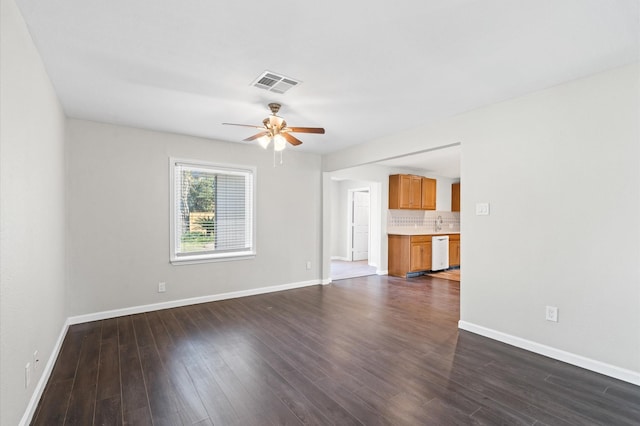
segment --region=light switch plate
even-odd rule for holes
[[[489,203],[476,203],[476,215],[480,216],[483,215],[489,215],[490,211],[490,207]]]
[[[558,322],[558,308],[553,306],[546,306],[545,317],[546,321]]]

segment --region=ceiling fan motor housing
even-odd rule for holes
[[[277,103],[269,103],[268,105],[273,115],[275,115],[278,113],[281,106],[281,104]]]

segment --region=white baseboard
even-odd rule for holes
[[[339,256],[331,256],[331,260],[349,261],[351,261],[351,259],[347,257]]]
[[[332,279],[330,278],[326,279],[323,279],[321,283],[323,285],[327,285],[332,283]]]
[[[376,274],[379,275],[388,275],[388,270],[376,270]]]
[[[33,416],[50,377],[59,354],[69,326],[69,320],[67,319],[63,325],[60,333],[49,358],[43,370],[39,380],[35,387],[22,419],[21,419],[18,426],[26,426],[30,424],[33,419]]]
[[[461,329],[486,337],[554,359],[605,375],[611,377],[640,386],[640,372],[636,372],[588,358],[535,342],[481,326],[475,324],[460,320],[457,326]]]
[[[135,314],[184,306],[202,303],[231,299],[268,293],[322,284],[320,280],[310,280],[306,281],[286,284],[231,292],[217,294],[191,298],[175,300],[152,304],[136,306],[100,312],[69,317],[68,320],[69,325],[82,323],[106,319]]]

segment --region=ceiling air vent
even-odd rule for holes
[[[255,87],[273,92],[282,94],[301,83],[301,82],[288,77],[271,72],[265,70],[251,85]]]

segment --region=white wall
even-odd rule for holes
[[[462,210],[461,214],[463,280],[461,286],[461,325],[513,337],[574,355],[573,360],[606,371],[611,368],[620,377],[640,382],[640,210],[638,64],[607,72],[470,112],[423,128],[331,154],[323,158],[324,171],[330,171],[461,141]],[[544,320],[545,305],[559,306],[560,322],[553,323]],[[474,216],[475,202],[491,202],[491,216]]]
[[[461,320],[640,373],[640,184],[638,114],[638,67],[628,67],[568,84],[478,112],[463,144],[462,199],[461,227],[464,238],[461,263],[465,265],[465,281],[461,305]],[[491,217],[473,216],[474,203],[479,201],[491,202]],[[544,305],[559,306],[560,322],[556,324],[544,320]]]
[[[0,266],[0,425],[17,425],[25,412],[63,327],[66,317],[65,307],[64,162],[64,115],[26,26],[13,0],[1,0],[0,129],[0,251],[2,255]],[[32,361],[35,349],[39,351],[39,368],[33,372],[30,386],[25,389],[25,364]]]
[[[330,193],[331,197],[330,222],[331,226],[330,231],[330,253],[331,259],[338,258],[346,258],[346,251],[342,243],[342,224],[345,219],[342,214],[342,201],[340,197],[340,191],[341,181],[334,180],[330,180],[331,189]]]
[[[425,176],[435,178],[437,179],[436,186],[436,210],[441,211],[451,211],[451,185],[455,182],[459,182],[459,179],[454,179],[437,176],[429,176],[425,174]]]
[[[272,152],[263,150],[252,144],[230,143],[70,119],[67,127],[69,191],[68,220],[68,238],[70,314],[76,315],[278,285],[302,283],[320,280],[321,190],[321,158],[317,155],[300,153],[291,149],[284,151],[284,165],[274,169]],[[173,266],[169,262],[169,157],[253,166],[257,166],[257,257],[248,260]],[[157,293],[158,281],[166,281],[167,293]],[[312,261],[312,270],[306,270],[306,261]]]

